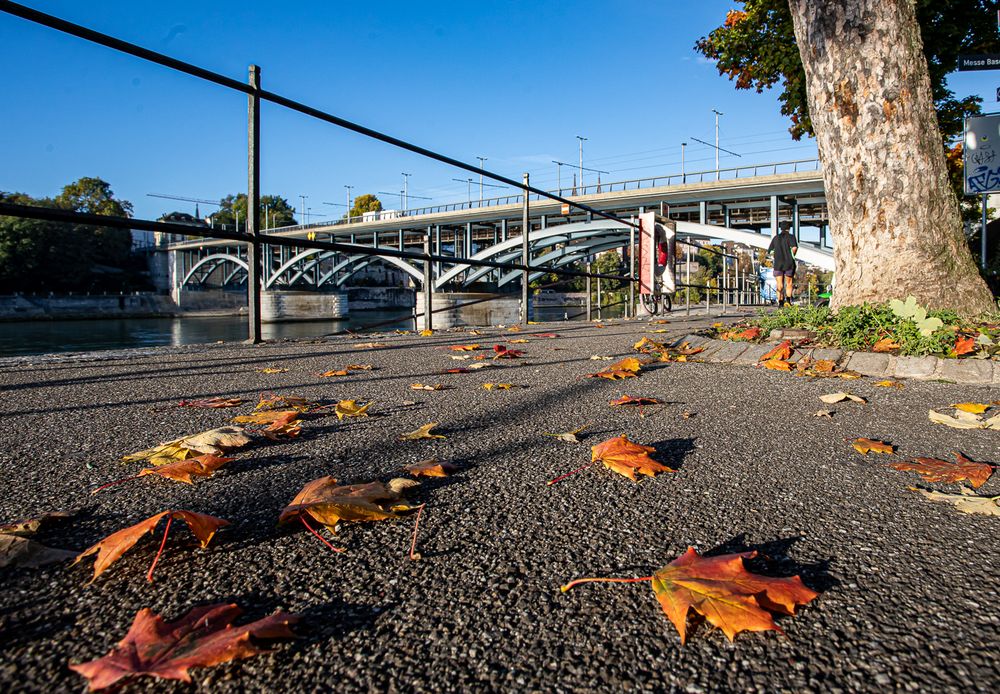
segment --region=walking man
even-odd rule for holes
[[[789,233],[790,223],[782,220],[779,224],[779,233],[773,237],[766,252],[774,254],[773,263],[773,273],[775,278],[777,293],[777,303],[778,307],[790,305],[793,289],[793,281],[796,265],[794,255],[797,251],[796,239]]]

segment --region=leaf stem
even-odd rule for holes
[[[547,486],[550,486],[559,482],[575,474],[584,470],[592,465],[596,462],[598,462],[593,460],[585,465],[572,471],[559,476],[547,482]]]
[[[566,592],[572,588],[582,583],[597,582],[624,583],[636,583],[649,581],[653,580],[653,576],[645,576],[647,577],[631,578],[587,578],[577,579],[560,587],[561,592]]]
[[[419,521],[423,510],[426,505],[426,503],[420,505],[417,512],[415,522],[410,551],[409,558],[414,561],[422,557],[420,554],[415,552],[417,535],[419,525]]]
[[[309,524],[304,515],[300,515],[299,517],[301,521],[309,531],[322,541],[325,545],[335,552],[344,552],[346,549],[335,547],[324,538]]]
[[[95,494],[103,490],[116,485],[139,478],[142,475],[134,475],[105,484],[93,490],[90,494]]]
[[[173,519],[172,513],[168,518],[163,535],[160,547],[147,574],[147,582],[153,582],[153,573],[160,558],[164,550],[171,524]]]

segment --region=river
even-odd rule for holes
[[[0,356],[16,356],[60,352],[78,352],[169,345],[198,344],[246,340],[248,330],[246,316],[225,316],[199,317],[188,316],[177,318],[145,318],[0,322]],[[414,322],[407,310],[370,310],[353,312],[348,319],[263,324],[262,329],[264,339],[318,337],[346,329],[364,331],[367,325],[391,321],[374,329],[381,331],[398,329],[411,330]],[[535,319],[541,321],[562,320],[566,317],[579,320],[584,317],[572,315],[581,312],[579,308],[537,307]],[[604,309],[604,318],[621,315],[621,306]]]

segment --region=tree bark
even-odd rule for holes
[[[997,308],[990,292],[979,274],[965,240],[957,199],[949,185],[946,164],[932,98],[930,80],[912,0],[789,0],[797,41],[806,75],[809,107],[821,159],[834,244],[836,275],[832,307],[915,296],[920,303],[936,308],[952,308],[967,316]]]

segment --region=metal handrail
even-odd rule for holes
[[[691,172],[678,173],[582,186],[555,189],[548,192],[559,197],[577,197],[608,192],[635,190],[692,183],[703,183],[707,180],[735,180],[782,173],[797,173],[801,171],[820,171],[820,159],[802,159]],[[427,215],[519,204],[523,202],[523,193],[463,202],[449,203],[397,211],[395,216],[369,221],[385,221]],[[365,221],[363,216],[354,216],[325,221],[271,228],[262,233],[287,232],[351,224]],[[543,200],[542,196],[529,193],[529,200]],[[789,167],[791,171],[778,171]]]

